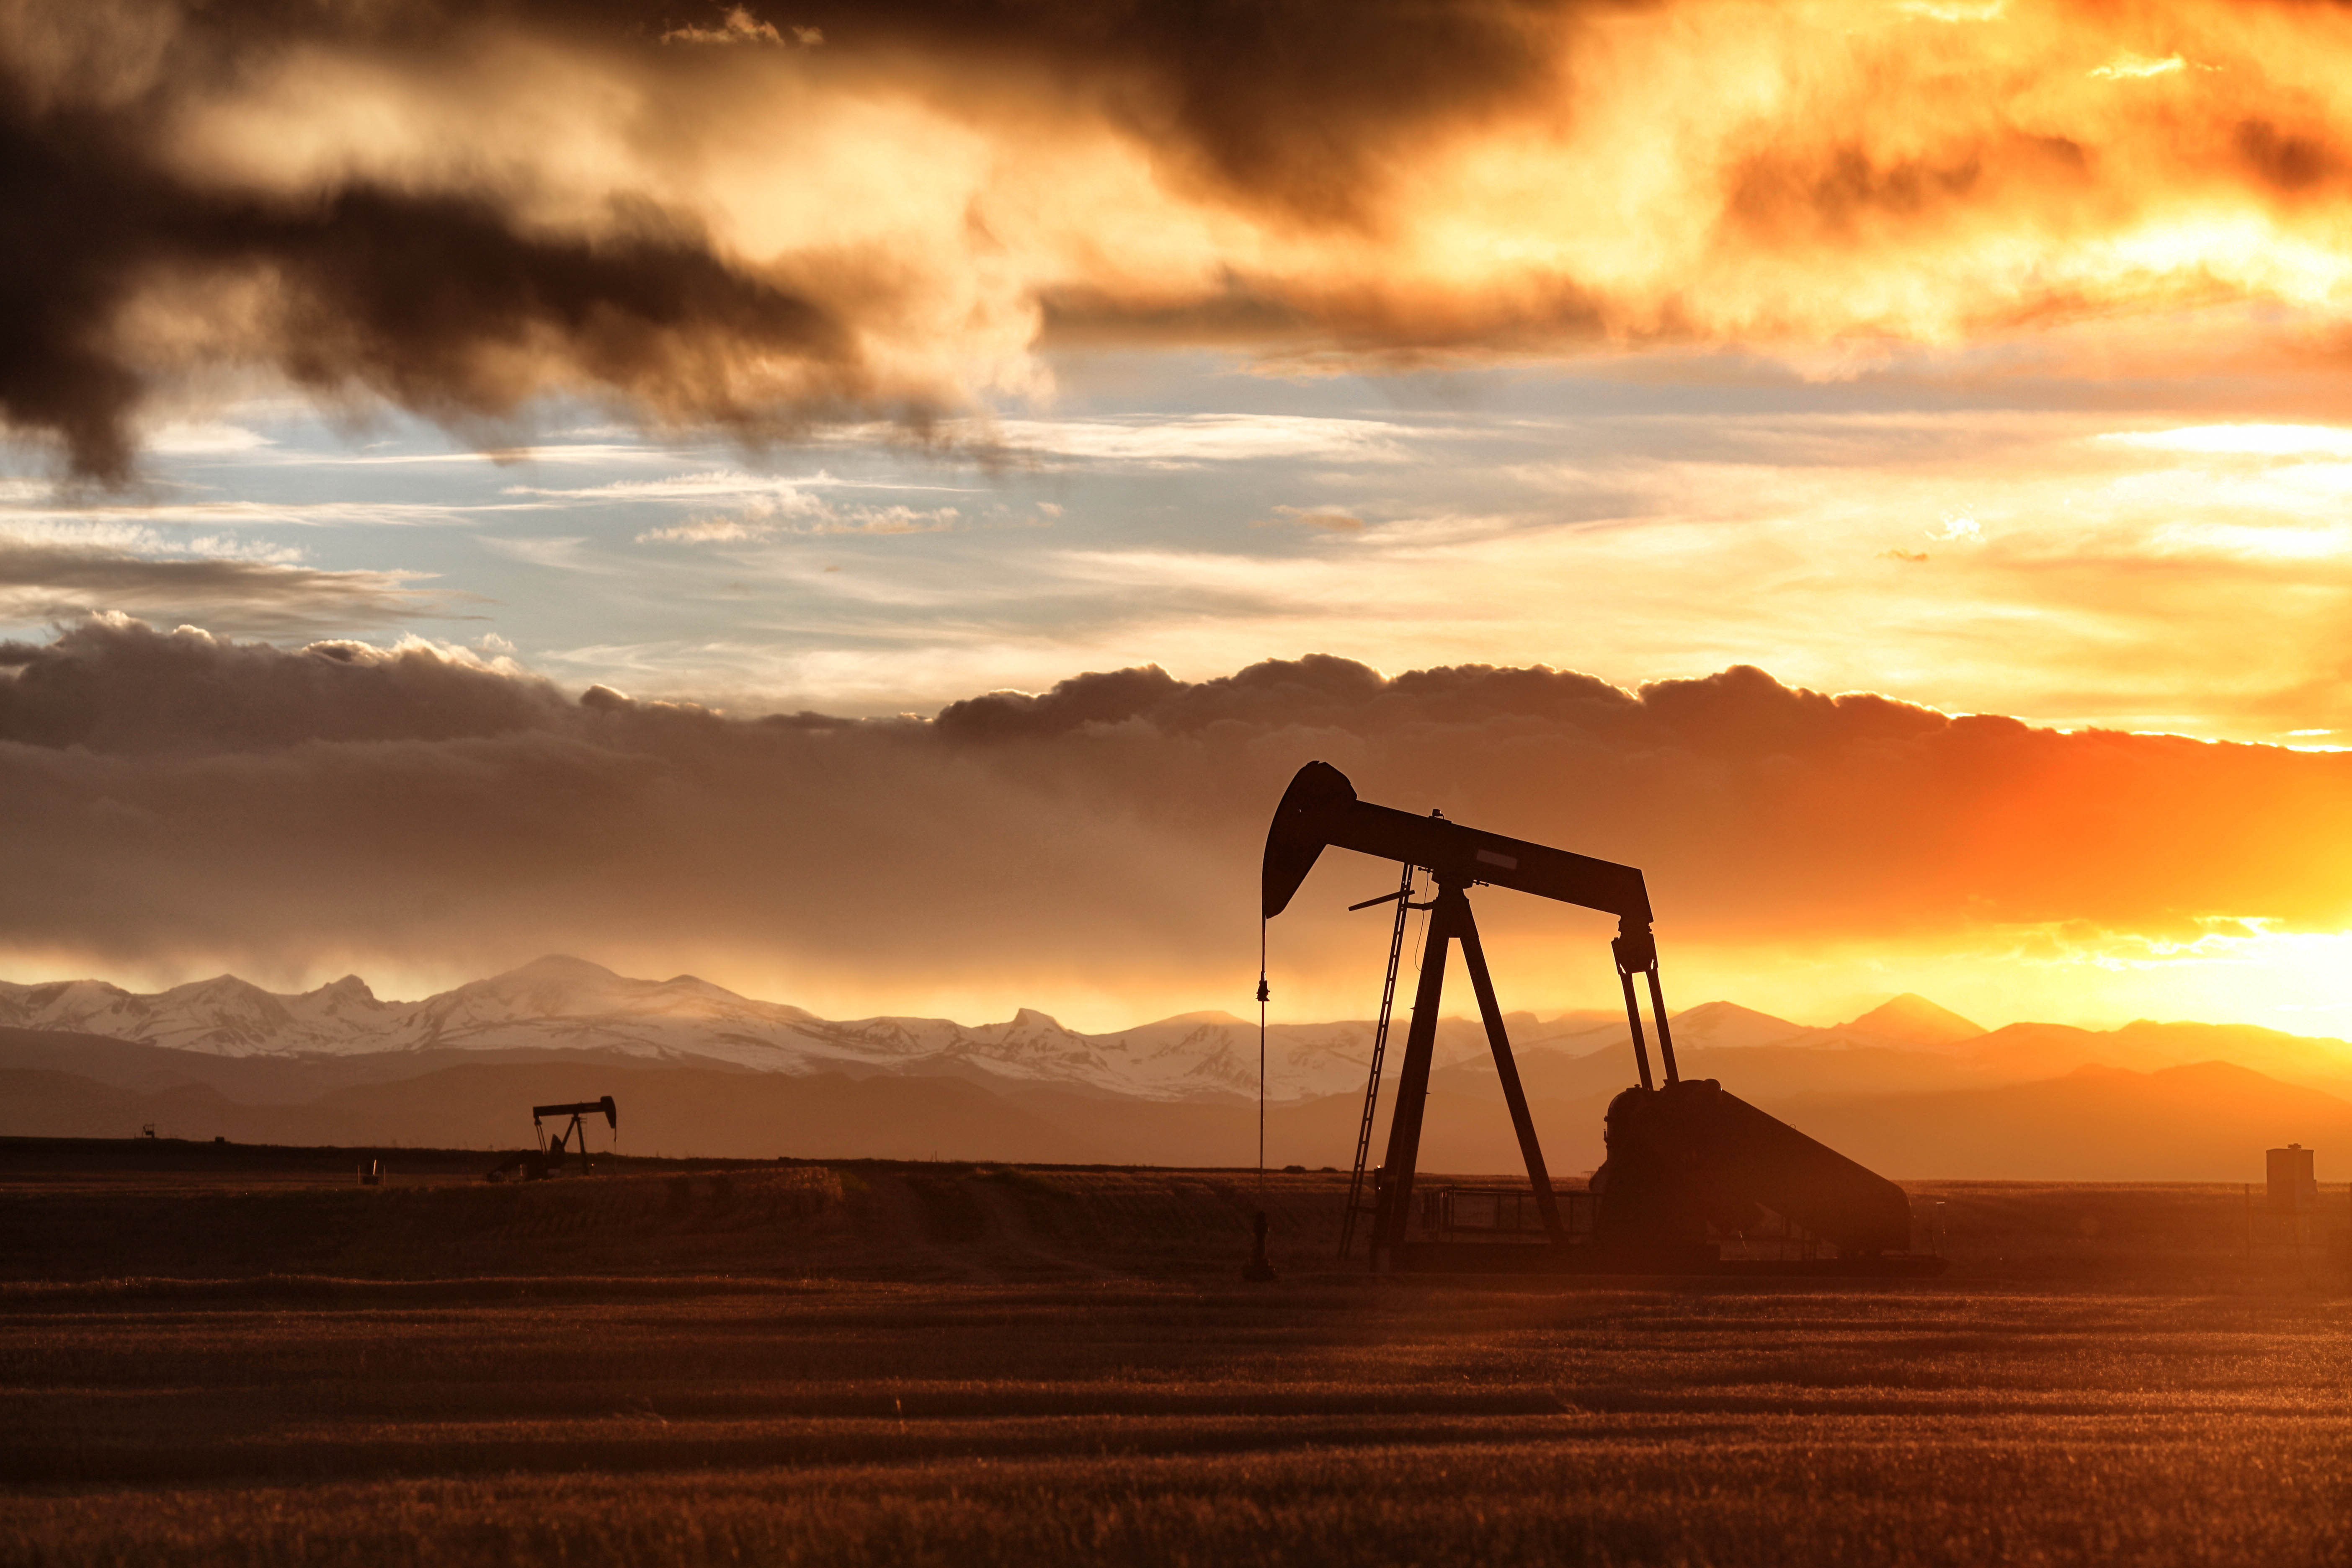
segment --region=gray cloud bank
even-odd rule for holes
[[[730,716],[593,689],[576,699],[535,674],[423,646],[238,644],[113,619],[83,622],[46,645],[0,644],[0,787],[11,876],[0,899],[0,944],[91,959],[266,964],[383,956],[477,969],[561,949],[687,968],[718,955],[768,955],[781,970],[866,977],[1184,980],[1230,969],[1247,942],[1263,825],[1291,771],[1318,756],[1349,771],[1367,796],[1643,866],[1669,939],[1748,942],[1956,937],[2008,922],[2080,922],[2100,930],[2180,937],[2217,915],[2335,927],[2348,914],[2338,846],[2352,828],[2352,757],[2112,733],[2055,733],[1997,717],[1953,717],[1880,698],[1793,691],[1751,668],[1626,692],[1573,672],[1465,666],[1385,677],[1334,658],[1268,662],[1196,684],[1147,668],[1077,677],[1041,695],[992,694],[949,706],[929,721]],[[1390,874],[1366,862],[1324,889],[1377,890]]]

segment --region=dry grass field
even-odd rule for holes
[[[0,1152],[0,1562],[28,1564],[1408,1563],[2333,1563],[2352,1561],[2352,1310],[2323,1247],[2296,1256],[2266,1236],[2250,1257],[2234,1189],[1946,1186],[1954,1273],[1925,1286],[1753,1289],[1378,1281],[1329,1264],[1339,1190],[1325,1174],[1274,1179],[1278,1284],[1250,1288],[1234,1278],[1254,1184],[1235,1173],[866,1165],[654,1170],[502,1189],[420,1169],[375,1190],[219,1169],[41,1171]]]

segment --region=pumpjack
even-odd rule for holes
[[[1397,917],[1347,1217],[1350,1237],[1359,1213],[1408,909],[1430,915],[1385,1155],[1372,1180],[1370,1259],[1375,1271],[1895,1275],[1940,1273],[1943,1258],[1913,1252],[1909,1200],[1901,1188],[1722,1089],[1717,1079],[1683,1079],[1677,1069],[1644,877],[1637,868],[1361,801],[1339,768],[1311,761],[1297,773],[1277,806],[1265,847],[1262,873],[1263,913],[1268,921],[1284,911],[1326,847],[1340,847],[1402,864],[1400,890],[1353,907],[1396,902]],[[1625,1005],[1638,1082],[1614,1097],[1604,1114],[1606,1158],[1583,1193],[1553,1189],[1466,894],[1476,886],[1504,888],[1617,916],[1612,949]],[[1445,1189],[1414,1195],[1420,1142],[1447,961],[1460,944],[1531,1190]],[[1654,1079],[1636,980],[1649,1001],[1664,1081]],[[1412,901],[1421,872],[1434,884],[1427,902]],[[1755,1257],[1754,1237],[1771,1237],[1776,1256]],[[1457,1225],[1457,1208],[1477,1216]]]
[[[610,1095],[594,1101],[535,1106],[531,1110],[537,1150],[515,1153],[488,1173],[486,1180],[544,1180],[555,1173],[569,1160],[574,1162],[583,1175],[592,1169],[583,1118],[601,1113],[614,1131],[617,1130],[616,1106]],[[568,1117],[569,1124],[550,1137],[542,1119]]]

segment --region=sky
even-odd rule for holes
[[[1817,1023],[1916,989],[1985,1023],[2193,1018],[2352,1033],[2351,399],[2352,14],[2317,4],[1054,3],[719,5],[30,0],[0,15],[0,760],[16,877],[0,900],[0,975],[164,984],[228,969],[289,989],[357,972],[409,995],[560,950],[646,974],[688,973],[831,1015],[1047,1011],[1090,1027],[1249,1002],[1257,843],[1289,772],[1319,756],[1370,798],[1643,866],[1675,1004],[1727,997]],[[1388,868],[1334,856],[1268,937],[1279,1006],[1302,1018],[1370,1011],[1386,931],[1339,907],[1394,884]],[[1481,908],[1509,1006],[1606,1005],[1605,921],[1493,893]]]

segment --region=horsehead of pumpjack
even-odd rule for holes
[[[1375,1268],[1496,1268],[1501,1249],[1411,1239],[1411,1201],[1445,966],[1452,943],[1461,943],[1549,1244],[1528,1256],[1520,1268],[1703,1270],[1708,1226],[1744,1233],[1768,1208],[1861,1260],[1909,1247],[1909,1202],[1900,1188],[1722,1089],[1717,1081],[1680,1079],[1661,985],[1647,889],[1638,868],[1365,802],[1338,767],[1314,761],[1298,769],[1277,805],[1263,852],[1262,912],[1268,921],[1286,910],[1326,847],[1342,847],[1429,871],[1436,885],[1373,1223]],[[1611,1101],[1603,1131],[1609,1155],[1591,1183],[1599,1203],[1589,1237],[1571,1235],[1560,1217],[1465,894],[1478,884],[1505,888],[1618,916],[1612,944],[1639,1081]],[[1634,977],[1645,981],[1665,1082],[1653,1079]],[[1378,1085],[1378,1061],[1367,1100],[1367,1130]]]

